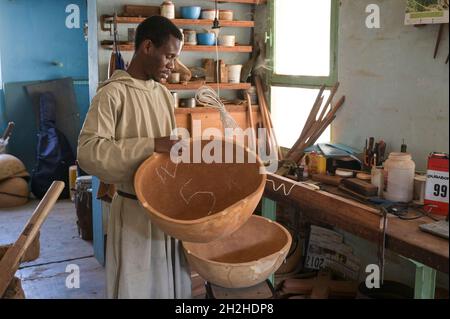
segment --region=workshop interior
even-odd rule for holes
[[[267,300],[285,299],[449,299],[449,268],[449,0],[0,0],[0,299],[197,299]],[[164,69],[157,77],[153,70],[161,64]]]

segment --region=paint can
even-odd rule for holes
[[[242,65],[228,65],[228,79],[229,83],[240,83],[240,78],[242,67]]]
[[[442,153],[433,153],[429,155],[428,162],[426,183],[424,204],[430,207],[432,214],[447,216],[448,215],[449,209],[449,158],[448,154]]]
[[[187,98],[185,99],[181,99],[179,103],[179,107],[182,108],[192,108],[196,107],[196,102],[195,98]]]
[[[171,0],[166,0],[161,4],[160,9],[160,15],[169,19],[174,19],[175,17],[175,6]]]
[[[218,43],[220,46],[224,46],[231,47],[235,46],[235,35],[220,35],[218,38]]]
[[[197,45],[197,40],[196,31],[194,30],[185,29],[183,33],[184,35],[184,43],[187,45]]]

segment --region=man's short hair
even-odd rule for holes
[[[143,41],[149,39],[156,47],[160,47],[168,40],[171,35],[178,39],[182,42],[182,34],[179,28],[168,19],[164,17],[160,16],[153,16],[146,19],[138,25],[136,30],[135,43],[135,50],[137,51]]]

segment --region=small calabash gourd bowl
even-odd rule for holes
[[[183,242],[184,251],[190,265],[204,279],[216,285],[227,288],[242,288],[255,286],[265,280],[281,266],[287,255],[291,246],[292,238],[289,232],[281,225],[266,218],[255,215],[252,215],[250,219],[240,228],[235,232],[227,237],[208,243],[195,243]]]

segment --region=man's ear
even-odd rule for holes
[[[147,54],[151,53],[154,48],[154,44],[153,43],[150,39],[145,39],[141,44],[141,49],[143,53]]]

